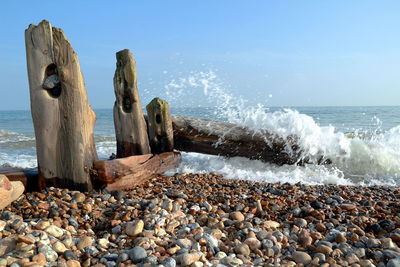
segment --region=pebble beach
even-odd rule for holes
[[[400,187],[358,187],[331,185],[315,186],[296,184],[271,184],[228,179],[212,174],[177,174],[173,176],[159,176],[132,190],[109,192],[105,190],[86,193],[53,188],[40,192],[25,193],[0,213],[0,266],[95,266],[99,267],[128,266],[194,266],[213,266],[217,267],[232,266],[400,266],[400,201]]]

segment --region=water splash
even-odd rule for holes
[[[345,133],[336,131],[334,126],[321,126],[311,117],[292,109],[284,109],[270,113],[268,108],[261,104],[255,105],[248,105],[244,99],[233,95],[225,90],[223,84],[218,78],[214,71],[191,73],[188,77],[171,80],[166,86],[167,94],[177,96],[173,91],[178,90],[180,97],[186,94],[190,94],[195,90],[201,90],[207,98],[209,103],[216,106],[216,115],[219,119],[251,128],[256,131],[266,129],[280,137],[286,139],[295,135],[301,148],[300,158],[307,159],[312,163],[317,163],[322,158],[331,160],[332,164],[328,166],[309,165],[305,166],[290,166],[277,167],[270,164],[247,162],[250,166],[256,167],[254,171],[250,171],[237,161],[230,159],[220,159],[219,164],[215,163],[215,158],[211,158],[207,168],[202,156],[197,156],[198,160],[203,162],[198,164],[206,169],[221,173],[231,178],[250,179],[258,180],[261,176],[269,181],[275,181],[273,174],[281,181],[289,181],[289,177],[296,177],[292,182],[299,181],[310,183],[331,183],[350,184],[355,183],[365,185],[374,184],[399,185],[400,171],[400,125],[386,132],[381,129],[382,123],[376,116],[371,119],[376,126],[372,133],[361,133],[357,130],[351,139]],[[194,161],[193,158],[182,165],[181,170],[186,171],[194,170],[202,171],[198,168],[193,168]],[[261,166],[264,170],[259,172],[255,171]],[[268,168],[268,174],[264,169]],[[288,149],[288,153],[293,152]]]

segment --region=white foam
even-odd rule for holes
[[[227,178],[232,179],[236,179],[274,183],[289,183],[294,184],[299,182],[313,185],[322,184],[330,184],[353,185],[354,183],[349,180],[344,178],[342,172],[335,168],[327,168],[323,166],[314,164],[303,166],[288,165],[280,166],[255,160],[239,157],[228,158],[202,154],[194,153],[182,153],[182,164],[174,171],[180,173],[206,173],[213,172],[222,175]]]
[[[269,113],[267,108],[262,105],[246,105],[246,101],[239,97],[235,97],[226,91],[214,72],[209,72],[200,72],[185,78],[176,79],[165,88],[169,90],[180,90],[181,94],[184,87],[186,93],[192,90],[202,90],[212,103],[216,104],[218,110],[217,114],[220,118],[233,123],[249,127],[257,131],[265,129],[285,139],[295,135],[302,152],[300,159],[307,158],[310,162],[317,163],[321,157],[332,160],[332,165],[328,166],[308,165],[304,167],[298,166],[286,166],[280,167],[270,164],[247,160],[243,165],[244,159],[228,159],[187,155],[186,159],[180,168],[181,171],[214,171],[230,178],[257,180],[272,182],[302,182],[310,184],[328,183],[351,184],[355,182],[362,185],[375,184],[399,185],[400,171],[400,125],[382,134],[379,127],[382,123],[378,118],[374,117],[377,127],[377,131],[368,137],[362,139],[358,137],[351,139],[341,132],[337,132],[333,126],[320,127],[312,117],[302,114],[295,110],[287,109]],[[289,146],[287,152],[292,153]]]
[[[33,135],[27,135],[18,133],[11,131],[0,129],[0,144],[15,142],[28,141],[33,141],[35,140]]]
[[[2,166],[6,166],[24,168],[33,168],[37,167],[37,164],[36,155],[24,154],[14,154],[0,152],[0,167]]]
[[[114,153],[116,153],[116,141],[114,140],[109,140],[105,141],[100,141],[96,142],[96,147],[99,159],[107,159]]]

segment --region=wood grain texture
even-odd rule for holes
[[[25,32],[26,51],[31,103],[31,109],[35,132],[39,173],[39,179],[42,187],[49,186],[66,187],[86,191],[92,188],[89,171],[97,157],[93,135],[96,116],[88,102],[86,90],[77,55],[61,29],[52,27],[50,23],[44,20],[37,25],[30,25]]]
[[[209,120],[176,116],[172,118],[174,134],[174,146],[177,150],[189,152],[194,152],[232,157],[239,156],[275,163],[280,165],[285,164],[293,164],[298,163],[297,153],[299,149],[295,142],[295,138],[285,141],[272,134],[267,131],[254,131],[248,128],[229,123]],[[290,148],[294,153],[289,155],[287,152]]]
[[[141,184],[150,179],[169,170],[177,167],[181,159],[180,153],[176,152],[168,152],[157,155],[147,154],[112,160],[100,160],[95,162],[94,167],[94,172],[93,176],[96,183],[103,184],[107,190],[129,189]]]
[[[168,102],[159,98],[155,98],[146,106],[148,121],[148,131],[151,150],[153,154],[159,154],[165,152],[169,152],[173,151],[174,146],[173,139],[173,130],[170,112],[170,108]]]
[[[114,88],[116,99],[114,106],[114,121],[117,144],[117,159],[134,155],[150,154],[150,149],[147,131],[147,126],[144,118],[137,87],[137,80],[136,65],[132,53],[126,49],[118,52],[116,55],[117,60],[114,78]]]

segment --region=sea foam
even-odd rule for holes
[[[301,151],[300,160],[306,159],[310,163],[303,166],[278,166],[268,163],[240,158],[227,159],[222,157],[208,156],[192,153],[184,154],[184,159],[178,171],[189,172],[207,172],[212,171],[223,175],[228,178],[273,182],[301,182],[309,184],[324,184],[328,183],[339,184],[378,185],[399,185],[400,171],[400,125],[385,132],[377,131],[370,135],[360,137],[357,133],[350,139],[345,133],[336,131],[334,126],[321,126],[311,117],[292,109],[284,109],[270,113],[268,108],[260,104],[256,105],[247,105],[244,99],[233,95],[224,90],[223,84],[213,71],[196,73],[184,78],[174,79],[166,85],[166,90],[178,90],[181,97],[186,91],[189,95],[192,90],[202,90],[209,102],[217,107],[216,116],[223,120],[250,128],[256,131],[265,129],[284,139],[295,136]],[[321,158],[328,159],[333,163],[326,165],[317,165]],[[286,153],[294,153],[288,145]],[[170,91],[167,95],[174,95]]]

